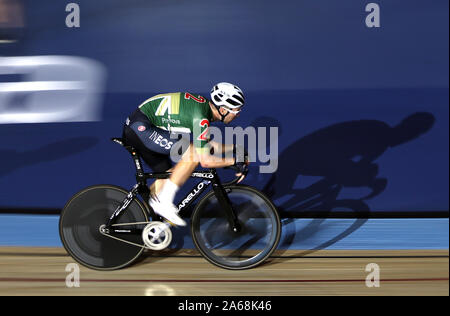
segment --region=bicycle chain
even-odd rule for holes
[[[104,228],[105,225],[101,225],[99,229],[100,233],[105,236],[122,242],[136,246],[142,248],[149,250],[153,250],[152,249],[148,247],[144,244],[145,245],[142,245],[125,240],[111,235],[103,232],[102,227]],[[147,225],[151,223],[152,222],[137,222],[133,223],[125,223],[115,224],[111,225],[112,227],[119,226],[140,225]]]
[[[135,243],[116,237],[104,232],[102,228],[104,228],[105,225],[101,225],[99,229],[100,233],[105,236],[122,242],[142,248],[149,249],[151,249],[143,245],[142,245]],[[135,223],[127,223],[113,224],[112,227],[117,226],[140,225],[138,224],[148,224],[152,222],[137,222]]]

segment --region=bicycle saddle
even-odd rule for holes
[[[111,140],[116,143],[122,146],[126,149],[131,153],[135,153],[137,152],[135,148],[126,144],[124,139],[122,138],[112,138]]]

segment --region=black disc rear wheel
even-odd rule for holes
[[[128,192],[122,188],[110,185],[99,185],[87,188],[76,194],[66,205],[61,213],[59,229],[62,242],[68,253],[77,261],[83,265],[96,270],[113,270],[125,267],[137,260],[144,250],[142,238],[139,234],[120,236],[129,243],[106,236],[100,232],[100,228],[107,223],[110,217],[126,197]],[[148,217],[144,207],[139,200],[134,199],[127,208],[120,216],[116,222],[117,224],[126,223],[148,222]],[[122,230],[130,229],[143,228],[145,224],[120,226]],[[139,247],[130,243],[143,245]]]

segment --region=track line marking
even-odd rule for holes
[[[149,279],[147,280],[137,279],[80,279],[81,282],[104,283],[151,283],[155,282],[160,283],[329,283],[352,282],[365,282],[365,279],[316,279],[278,280],[273,279],[263,280],[238,280],[220,279],[198,280],[186,279],[188,280],[166,279]],[[46,278],[0,278],[0,282],[61,282],[65,283],[65,279],[50,278],[44,279]],[[379,282],[415,282],[438,281],[449,281],[449,278],[417,278],[415,279],[383,279]]]

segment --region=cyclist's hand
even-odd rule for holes
[[[233,152],[234,157],[236,157],[237,161],[241,162],[242,161],[248,162],[250,160],[248,152],[243,146],[234,145]]]
[[[243,147],[238,146],[234,145],[233,153],[235,156],[236,161],[234,165],[236,172],[237,170],[236,177],[240,177],[238,178],[240,179],[236,182],[239,183],[243,180],[244,180],[248,172],[249,160],[249,156],[247,150]]]
[[[248,168],[249,162],[247,161],[245,162],[237,162],[235,165],[235,166],[237,170],[236,177],[239,177],[237,183],[239,183],[244,180],[248,172]]]

